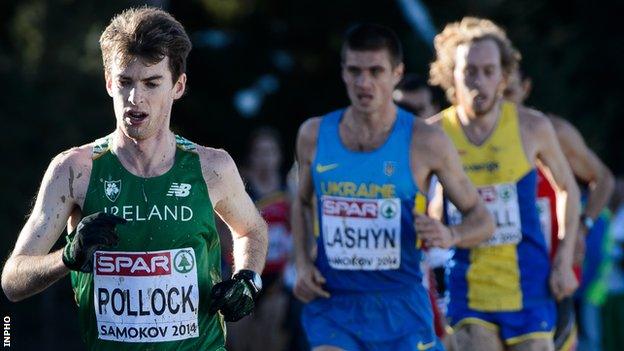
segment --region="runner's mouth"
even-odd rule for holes
[[[149,115],[145,112],[134,110],[129,110],[124,113],[124,119],[131,124],[135,124],[143,122]]]

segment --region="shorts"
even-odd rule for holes
[[[450,323],[455,330],[466,324],[477,324],[498,333],[501,338],[506,345],[514,345],[530,339],[552,339],[554,334],[554,330],[556,319],[556,307],[554,301],[545,301],[544,303],[525,308],[519,311],[507,312],[482,312],[470,309],[464,304],[455,304],[449,311],[449,316]]]
[[[420,350],[438,351],[445,350],[434,332],[431,306],[427,293],[423,287],[418,287],[388,292],[354,293],[332,293],[332,297],[328,299],[318,298],[307,304],[304,308],[302,316],[302,324],[312,348],[324,345],[334,346],[347,350]]]

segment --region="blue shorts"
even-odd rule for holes
[[[556,319],[556,307],[554,301],[545,301],[544,303],[512,312],[482,312],[470,309],[464,304],[455,304],[449,311],[448,315],[451,326],[456,330],[466,324],[477,324],[493,331],[497,332],[506,345],[514,345],[527,340],[534,339],[552,339],[554,334],[554,330]]]
[[[328,299],[319,298],[307,304],[304,308],[302,316],[302,323],[311,347],[326,345],[334,346],[347,350],[419,350],[440,351],[445,349],[434,333],[433,318],[429,298],[424,288],[419,288],[388,292],[356,293],[332,293],[332,297]]]

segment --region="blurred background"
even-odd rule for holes
[[[52,157],[71,146],[87,143],[112,131],[114,127],[112,103],[105,90],[98,39],[111,17],[127,7],[148,4],[161,7],[173,14],[185,27],[193,42],[188,64],[188,90],[186,96],[174,104],[171,126],[175,132],[201,144],[224,148],[238,161],[244,161],[250,131],[259,126],[273,126],[280,132],[283,151],[282,173],[290,168],[297,128],[305,119],[349,104],[340,76],[339,52],[343,31],[354,22],[377,22],[391,27],[397,32],[404,46],[406,71],[427,75],[429,62],[433,59],[432,38],[447,23],[468,15],[487,17],[502,25],[523,56],[522,68],[533,80],[533,91],[526,104],[564,117],[577,126],[590,146],[618,176],[623,173],[622,141],[624,101],[624,65],[620,64],[624,53],[624,40],[619,27],[624,7],[622,2],[609,1],[465,0],[344,0],[338,1],[280,0],[97,1],[89,0],[2,0],[0,5],[0,117],[2,122],[0,183],[4,200],[0,202],[0,258],[5,261],[29,212],[43,173]],[[62,340],[64,350],[82,349],[70,284],[67,277],[43,293],[14,305],[0,295],[0,315],[11,317],[11,347],[20,350],[51,350],[59,348]],[[448,105],[440,94],[440,106]]]

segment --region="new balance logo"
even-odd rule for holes
[[[186,183],[172,183],[167,193],[167,196],[186,197],[190,194],[191,185]]]

